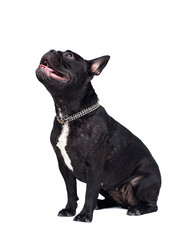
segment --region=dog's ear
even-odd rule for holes
[[[99,58],[98,58],[88,61],[87,61],[89,65],[89,75],[99,75],[107,64],[110,58],[110,56],[106,55],[107,56],[103,56]]]

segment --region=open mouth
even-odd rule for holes
[[[49,65],[47,60],[45,60],[42,65],[41,63],[39,66],[39,68],[43,69],[43,70],[46,74],[48,76],[53,78],[54,79],[62,81],[69,81],[70,79],[61,73],[52,69]]]

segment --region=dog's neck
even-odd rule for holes
[[[67,117],[95,104],[98,100],[98,98],[90,82],[86,88],[85,88],[79,93],[79,91],[76,93],[73,91],[68,91],[70,90],[64,91],[59,91],[55,93],[52,94],[52,96],[54,100],[56,113],[58,116],[62,115],[62,117]],[[78,92],[78,95],[75,94],[77,94]]]

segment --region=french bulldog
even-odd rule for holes
[[[110,57],[106,55],[89,61],[84,59],[77,54],[69,50],[64,52],[60,51],[50,50],[42,58],[36,72],[37,78],[46,88],[50,93],[54,100],[56,115],[53,128],[51,134],[51,143],[57,156],[59,168],[65,182],[67,191],[68,199],[66,206],[57,214],[60,216],[74,216],[76,212],[78,196],[77,197],[76,179],[86,183],[86,191],[84,207],[80,213],[74,217],[74,221],[87,222],[91,222],[93,217],[93,213],[94,209],[111,208],[115,206],[120,206],[127,209],[127,214],[134,216],[157,211],[157,201],[161,184],[161,178],[159,168],[150,152],[143,142],[123,126],[107,114],[106,110],[99,104],[98,98],[92,86],[91,81],[93,77],[100,74],[108,62]],[[98,199],[99,194],[105,197],[103,200]]]

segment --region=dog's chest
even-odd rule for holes
[[[62,128],[62,129],[61,133],[58,139],[58,141],[56,145],[60,150],[62,156],[65,164],[66,164],[69,169],[73,171],[73,166],[72,168],[71,160],[66,150],[67,143],[70,129],[69,128],[69,123],[65,123]]]

